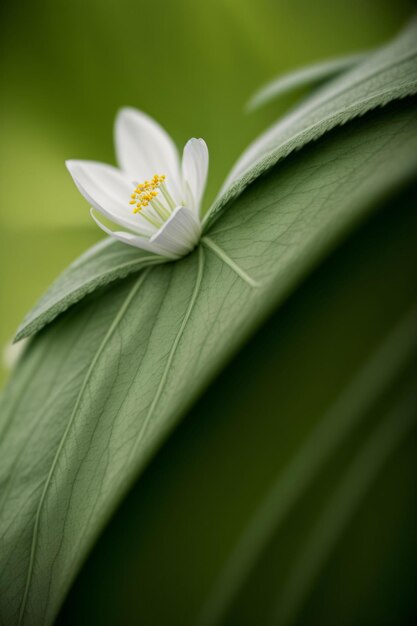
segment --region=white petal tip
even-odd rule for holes
[[[119,108],[116,115],[115,120],[116,125],[125,117],[133,114],[137,112],[137,111],[138,110],[133,107],[128,106],[124,106],[120,108]]]

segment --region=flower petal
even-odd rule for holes
[[[115,130],[115,139],[117,158],[119,165],[132,181],[138,183],[150,178],[155,174],[166,174],[166,183],[173,197],[180,203],[181,195],[179,160],[177,148],[171,138],[159,124],[143,112],[132,108],[123,108],[119,113],[116,119]]]
[[[155,234],[151,237],[150,241],[167,250],[171,255],[175,255],[178,258],[190,252],[195,247],[199,240],[201,235],[201,227],[200,222],[193,212],[186,207],[177,207],[162,228]]]
[[[155,231],[133,214],[131,205],[129,205],[130,196],[133,190],[133,185],[125,175],[118,169],[106,164],[90,161],[83,161],[71,160],[66,162],[67,167],[78,189],[91,205],[109,219],[122,226],[140,234],[142,231],[150,235]]]
[[[113,231],[102,223],[95,215],[93,208],[90,211],[91,216],[96,223],[104,232],[112,237],[117,239],[126,244],[151,252],[155,254],[173,259],[178,258],[176,255],[171,255],[169,251],[162,246],[160,246],[156,243],[152,243],[150,239],[146,237],[142,237],[125,231]]]
[[[206,183],[208,171],[209,158],[207,145],[203,139],[192,138],[187,143],[184,148],[182,163],[182,171],[185,189],[187,196],[187,206],[190,206],[198,215],[200,210],[200,206]]]

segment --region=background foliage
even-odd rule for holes
[[[307,0],[213,0],[205,4],[188,0],[165,0],[158,6],[142,0],[75,0],[71,3],[48,0],[2,2],[1,67],[2,93],[1,121],[2,141],[1,155],[0,272],[0,346],[11,339],[21,318],[57,274],[83,250],[102,236],[89,217],[86,204],[77,192],[62,162],[69,157],[114,161],[111,131],[116,110],[126,103],[150,112],[167,127],[180,145],[191,135],[203,136],[210,146],[211,168],[206,204],[213,198],[232,163],[245,146],[293,100],[293,96],[247,117],[242,112],[244,104],[255,89],[278,73],[327,56],[371,48],[389,38],[410,15],[413,0],[344,0],[311,2]],[[1,368],[0,384],[6,373]]]

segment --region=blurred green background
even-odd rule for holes
[[[57,274],[83,250],[102,236],[90,220],[86,204],[75,188],[63,164],[66,158],[86,158],[113,162],[112,125],[117,108],[131,104],[151,114],[166,127],[180,146],[191,136],[204,136],[210,148],[211,168],[206,203],[212,200],[225,174],[244,147],[291,102],[290,98],[246,118],[242,107],[255,89],[278,73],[321,58],[370,48],[390,37],[411,14],[414,3],[410,0],[237,0],[211,0],[207,3],[181,0],[152,3],[141,0],[75,0],[71,2],[26,0],[2,3],[1,117],[2,147],[1,153],[0,296],[0,346],[4,346],[11,338],[21,318]],[[3,366],[0,372],[0,385],[7,375]]]

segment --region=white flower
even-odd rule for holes
[[[108,234],[130,245],[173,259],[179,258],[192,250],[199,241],[201,234],[200,207],[208,173],[208,150],[204,140],[191,138],[185,146],[181,163],[175,144],[163,128],[147,115],[133,108],[124,108],[117,117],[115,127],[115,138],[117,158],[120,169],[99,162],[70,160],[66,164],[79,190],[92,206],[91,215],[98,225]],[[112,230],[100,221],[95,212],[96,211],[124,230]]]

